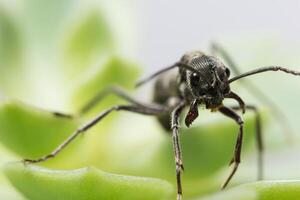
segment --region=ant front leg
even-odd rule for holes
[[[258,154],[258,175],[257,179],[260,180],[264,179],[263,178],[263,155],[264,149],[262,133],[262,127],[261,118],[257,108],[256,107],[256,106],[251,105],[247,105],[245,106],[246,110],[250,110],[254,112],[255,116],[256,135],[256,139]],[[235,110],[239,110],[241,108],[236,106],[235,106],[231,107],[231,108]]]
[[[46,161],[51,158],[53,158],[59,153],[71,142],[79,135],[84,132],[88,130],[94,126],[113,111],[127,111],[135,113],[137,113],[145,115],[158,115],[168,111],[168,109],[167,108],[163,108],[159,109],[149,107],[145,107],[134,105],[119,105],[110,108],[101,113],[96,117],[81,127],[79,128],[68,138],[51,153],[40,158],[36,159],[24,159],[23,161],[26,163],[37,163]]]
[[[173,111],[171,115],[171,126],[172,132],[173,146],[175,157],[176,172],[177,186],[177,200],[181,200],[182,194],[181,175],[181,173],[184,169],[182,160],[182,156],[180,144],[179,135],[179,117],[182,111],[185,106],[185,102],[181,102]]]
[[[240,97],[235,93],[231,91],[229,91],[231,92],[224,97],[226,98],[230,98],[236,100],[239,104],[238,110],[239,109],[241,109],[243,114],[244,114],[246,109],[245,104],[241,97]]]
[[[231,109],[227,107],[223,106],[224,107],[219,108],[219,111],[226,116],[236,121],[236,123],[240,126],[239,131],[236,143],[233,157],[231,161],[230,160],[230,164],[234,164],[233,170],[232,171],[222,186],[222,189],[224,189],[228,184],[234,175],[237,170],[240,163],[240,158],[242,146],[243,136],[243,125],[244,123],[241,117]]]

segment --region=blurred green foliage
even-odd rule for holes
[[[74,31],[70,37],[68,42],[68,46],[66,48],[64,58],[70,63],[69,68],[70,66],[71,76],[73,73],[78,74],[85,71],[85,66],[89,66],[94,59],[101,56],[106,55],[111,53],[113,48],[113,41],[112,36],[110,32],[107,27],[106,23],[103,18],[99,17],[98,12],[90,13],[84,20]]]

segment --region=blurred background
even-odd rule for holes
[[[6,167],[7,163],[25,158],[37,158],[50,152],[65,139],[79,126],[107,107],[123,102],[114,97],[110,96],[85,115],[79,116],[80,108],[97,93],[110,85],[119,85],[128,90],[133,95],[146,102],[151,102],[153,81],[144,87],[134,90],[134,84],[137,80],[179,60],[186,51],[199,50],[210,53],[210,45],[212,41],[219,43],[227,50],[242,72],[255,68],[272,65],[280,65],[300,70],[300,26],[298,20],[300,16],[300,2],[272,0],[243,2],[238,0],[220,1],[214,0],[194,1],[90,0],[86,1],[72,0],[0,0],[0,164],[5,169],[0,172],[0,198],[12,200],[31,200],[44,198],[67,199],[66,190],[61,191],[53,185],[47,183],[53,181],[51,174],[59,170],[71,170],[88,166],[94,166],[99,170],[116,174],[158,178],[165,185],[165,180],[174,187],[175,181],[171,136],[153,118],[125,113],[113,114],[90,131],[84,137],[80,137],[56,158],[41,165],[47,169],[50,175],[44,182],[40,180],[41,169],[31,169],[32,177],[23,177],[23,169]],[[249,78],[244,84],[237,82],[232,85],[232,89],[244,99],[246,103],[258,105],[263,121],[263,131],[265,143],[265,179],[270,180],[287,180],[300,178],[299,114],[300,78],[282,73],[269,72]],[[182,139],[183,153],[186,171],[183,176],[184,193],[187,199],[200,199],[204,196],[216,193],[229,172],[228,163],[231,157],[238,128],[232,121],[220,115],[201,109],[199,117],[191,129],[182,128]],[[257,171],[257,157],[254,139],[255,128],[253,112],[244,116],[246,122],[245,141],[242,163],[233,181],[232,186],[256,181]],[[247,90],[245,85],[250,84],[264,93],[280,111],[280,119],[264,99],[258,99],[256,94]],[[158,192],[150,189],[146,193],[142,190],[136,189],[125,191],[129,194],[142,194],[150,199],[167,199],[156,195],[168,193],[168,191]],[[72,119],[56,118],[50,111],[54,111],[77,115]],[[52,196],[47,189],[53,187],[58,196]],[[104,189],[104,194],[113,194],[114,190]],[[63,177],[75,184],[81,182]],[[131,196],[131,199],[141,199],[141,197]],[[229,106],[233,101],[225,101]],[[170,191],[172,198],[176,192]],[[86,197],[78,195],[78,200]],[[239,199],[231,196],[227,199]],[[35,181],[30,182],[33,176]]]
[[[232,0],[221,2],[216,0],[190,1],[157,1],[137,1],[137,13],[139,37],[138,57],[148,69],[152,68],[156,69],[177,59],[185,52],[196,49],[206,50],[210,42],[217,40],[220,42],[226,38],[241,38],[242,42],[250,37],[256,38],[263,37],[266,39],[274,37],[279,37],[285,43],[292,44],[299,43],[299,35],[300,27],[298,23],[300,2],[283,2],[278,0],[252,1],[243,2],[236,0]],[[247,51],[246,46],[239,51]],[[152,53],[157,52],[160,56]]]

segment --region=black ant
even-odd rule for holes
[[[230,84],[245,77],[264,72],[271,71],[280,71],[299,76],[300,72],[277,66],[262,67],[230,78],[230,71],[217,57],[209,55],[199,51],[194,51],[185,54],[179,61],[170,66],[155,73],[151,76],[137,83],[137,87],[160,75],[161,75],[156,82],[154,89],[154,104],[148,105],[140,102],[131,97],[120,88],[112,87],[100,93],[81,109],[81,114],[88,111],[105,96],[112,93],[124,99],[130,103],[129,105],[120,105],[114,106],[106,110],[84,125],[79,128],[65,141],[60,145],[50,154],[34,160],[30,159],[24,159],[24,163],[35,163],[42,162],[54,157],[65,147],[80,134],[86,131],[92,127],[113,111],[127,111],[147,115],[157,116],[159,121],[164,128],[172,131],[172,136],[176,167],[177,189],[177,200],[181,200],[182,194],[181,177],[181,173],[184,169],[181,152],[179,136],[179,118],[184,109],[189,106],[188,112],[185,118],[185,123],[188,128],[198,116],[198,105],[202,104],[208,109],[212,111],[219,112],[235,121],[239,127],[234,153],[230,162],[234,167],[222,186],[222,189],[226,187],[235,173],[239,165],[240,161],[243,137],[243,119],[234,110],[241,110],[243,114],[247,110],[255,111],[256,117],[256,137],[259,156],[258,163],[259,169],[258,178],[262,179],[262,154],[263,148],[260,117],[255,106],[245,104],[241,97],[240,97],[230,89]],[[213,45],[213,50],[219,52],[230,66],[231,64],[235,72],[237,71],[236,67],[226,52],[217,45]],[[237,100],[238,106],[230,107],[223,105],[223,100],[226,98]],[[178,68],[179,72],[173,76],[164,76],[160,74],[168,75],[167,71],[174,69]]]

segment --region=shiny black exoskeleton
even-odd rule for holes
[[[198,104],[205,104],[206,108],[215,111],[221,106],[224,99],[230,92],[230,88],[227,82],[230,75],[230,70],[217,58],[213,56],[207,55],[199,51],[194,51],[185,54],[181,59],[179,63],[189,65],[201,73],[197,73],[183,68],[179,68],[179,73],[175,71],[172,71],[162,75],[158,79],[155,84],[154,91],[154,102],[172,107],[174,106],[183,99],[190,105],[194,99],[198,99]],[[164,114],[158,117],[159,121],[165,129],[170,129],[170,113]],[[187,127],[192,122],[186,121]]]

